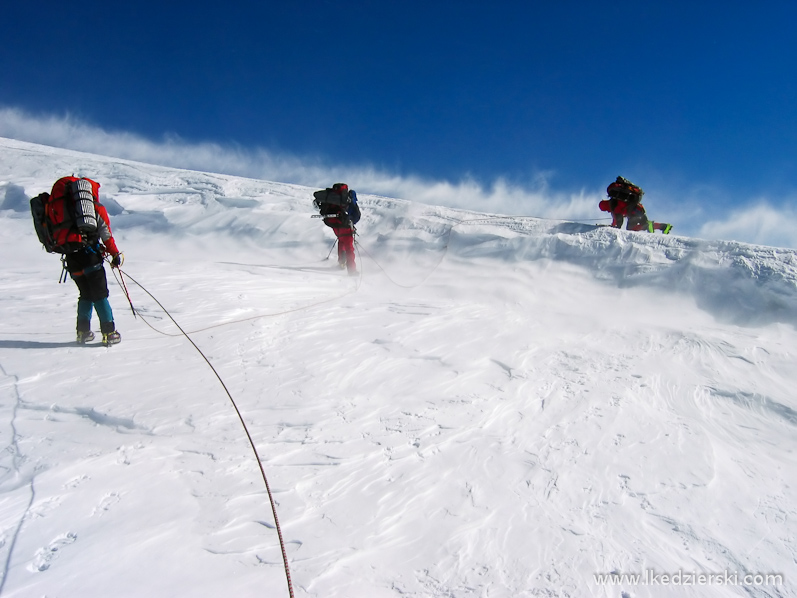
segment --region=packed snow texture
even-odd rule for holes
[[[569,222],[473,213],[360,193],[358,277],[336,269],[331,230],[312,217],[312,188],[173,169],[0,139],[0,247],[3,254],[0,340],[0,597],[288,597],[288,585],[265,484],[234,407],[213,371],[149,294],[162,304],[213,365],[242,413],[274,494],[296,597],[361,598],[797,596],[797,515],[795,458],[797,422],[797,251],[628,231]],[[123,343],[110,348],[74,343],[76,287],[58,283],[60,261],[41,249],[31,223],[28,200],[73,172],[100,181],[137,318],[110,272],[110,298]],[[680,583],[607,582],[596,575],[682,575]],[[690,574],[726,575],[706,585],[682,583]],[[781,575],[762,583],[744,575]]]

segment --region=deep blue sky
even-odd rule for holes
[[[523,183],[540,171],[552,173],[551,184],[562,189],[603,186],[620,173],[646,187],[645,177],[667,179],[671,186],[699,183],[719,186],[734,197],[755,193],[760,186],[776,196],[797,190],[797,60],[796,1],[537,2],[533,1],[353,1],[212,2],[171,0],[164,2],[14,2],[3,8],[4,37],[0,54],[0,104],[41,114],[69,114],[108,130],[133,132],[154,139],[173,133],[186,140],[231,143],[320,158],[331,164],[370,164],[392,172],[455,180],[468,175],[487,182],[501,176]]]

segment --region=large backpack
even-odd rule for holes
[[[319,210],[322,215],[345,215],[351,202],[350,192],[346,183],[335,183],[332,188],[328,188],[314,192],[314,204]]]
[[[642,189],[619,175],[615,182],[611,183],[607,188],[607,194],[612,200],[621,201],[633,204],[638,203],[644,193]]]
[[[71,176],[62,178],[56,181],[50,194],[44,192],[30,201],[35,230],[40,241],[48,252],[65,254],[75,252],[99,239],[99,215],[97,207],[99,203],[99,190],[100,184],[90,179]]]

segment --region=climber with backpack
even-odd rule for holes
[[[338,250],[338,264],[340,268],[346,268],[350,275],[357,275],[355,258],[354,237],[356,231],[355,224],[360,220],[361,214],[357,201],[356,191],[349,189],[346,183],[335,183],[332,187],[321,190],[315,192],[313,203],[323,218],[324,224],[332,228],[337,238]]]
[[[602,211],[611,212],[613,220],[611,226],[615,228],[622,228],[625,219],[627,219],[626,230],[637,231],[645,230],[652,233],[656,230],[661,230],[663,234],[668,234],[672,228],[671,224],[655,222],[648,219],[644,207],[641,203],[641,197],[645,194],[642,189],[619,175],[607,188],[608,200],[604,200],[599,203],[599,207]]]
[[[99,201],[100,184],[88,178],[70,176],[57,179],[50,193],[45,192],[30,200],[35,230],[40,241],[48,252],[61,254],[65,277],[67,272],[79,289],[77,308],[77,342],[82,345],[96,338],[91,329],[92,314],[96,310],[100,323],[103,345],[109,346],[120,342],[121,338],[116,328],[110,303],[104,261],[106,255],[111,256],[111,268],[119,268],[123,261],[112,234],[109,217],[106,209]]]

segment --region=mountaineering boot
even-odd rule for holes
[[[102,340],[103,345],[107,346],[119,343],[121,341],[121,337],[118,331],[116,331],[114,321],[108,322],[101,322]]]
[[[111,331],[113,332],[103,334],[102,341],[103,345],[107,346],[117,344],[121,341],[121,337],[118,331]]]
[[[672,225],[670,224],[666,224],[662,231],[663,234],[669,234],[672,228]]]
[[[95,336],[91,329],[90,318],[81,317],[79,316],[77,320],[77,326],[76,324],[77,334],[76,340],[78,344],[84,344],[94,340]]]
[[[95,337],[94,333],[90,330],[86,331],[77,331],[77,335],[76,342],[79,344],[85,344],[92,341]]]
[[[648,232],[653,233],[655,229],[654,228],[654,224],[652,221],[648,221]]]

